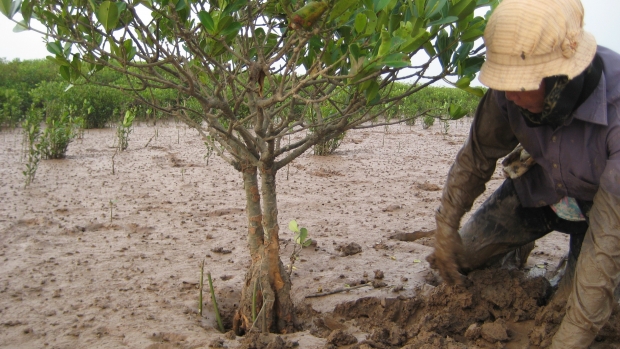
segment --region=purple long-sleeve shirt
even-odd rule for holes
[[[534,159],[538,165],[514,181],[516,190],[522,205],[528,207],[538,207],[554,204],[565,196],[591,201],[601,185],[612,194],[620,196],[620,55],[606,48],[599,46],[597,52],[603,60],[604,68],[599,84],[586,101],[573,112],[573,117],[564,125],[554,130],[550,127],[531,127],[527,126],[516,105],[506,99],[503,91],[490,91],[479,107],[470,137],[470,143],[482,153],[495,146],[507,150],[520,143]],[[494,99],[496,106],[491,104]]]
[[[604,68],[599,84],[587,100],[573,112],[573,117],[562,126],[554,130],[550,127],[531,127],[527,126],[516,105],[505,98],[505,93],[498,91],[491,91],[507,123],[501,122],[505,126],[503,131],[495,126],[495,132],[513,133],[514,137],[529,153],[538,165],[514,181],[517,193],[523,206],[530,207],[538,207],[556,203],[565,196],[591,201],[601,185],[613,195],[620,196],[620,55],[606,48],[599,46],[597,52],[603,60]],[[501,139],[514,143],[514,139],[509,135],[504,135]]]

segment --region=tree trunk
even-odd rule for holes
[[[293,305],[290,295],[291,284],[289,276],[279,256],[279,227],[277,221],[277,210],[275,176],[275,172],[273,168],[262,169],[261,178],[262,210],[261,209],[261,197],[259,193],[256,167],[247,166],[242,168],[246,195],[248,222],[248,240],[251,258],[251,265],[246,276],[239,307],[233,321],[233,330],[240,335],[255,328],[263,332],[288,333],[294,330],[294,312]]]

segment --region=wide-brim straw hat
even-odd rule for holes
[[[553,76],[566,75],[570,80],[585,70],[593,60],[597,46],[595,38],[583,29],[584,10],[580,0],[504,0],[494,11],[487,24],[484,34],[486,49],[486,60],[481,69],[479,78],[480,82],[490,88],[503,91],[520,91],[537,90],[543,78]]]

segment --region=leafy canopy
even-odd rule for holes
[[[37,20],[46,27],[48,59],[58,65],[61,77],[74,84],[99,83],[92,78],[103,68],[112,69],[127,76],[122,84],[114,84],[115,88],[132,93],[156,109],[177,115],[224,146],[230,163],[239,168],[241,161],[256,165],[262,161],[283,156],[274,166],[280,168],[320,140],[332,138],[383,114],[402,99],[439,80],[451,77],[455,86],[475,94],[481,94],[482,90],[468,86],[484,61],[482,47],[473,47],[482,34],[487,20],[474,14],[476,8],[496,5],[499,0],[326,0],[322,1],[282,0],[0,0],[0,12],[11,19],[18,11],[23,19],[18,22],[16,30],[32,29],[31,22]],[[162,105],[153,97],[156,90],[172,90],[177,92],[177,103]],[[298,132],[305,132],[301,140],[284,146],[283,137]],[[438,59],[442,69],[438,74],[428,75],[429,63]],[[397,81],[408,81],[408,87],[395,96],[393,89]],[[453,119],[462,116],[463,111],[453,106],[449,111]]]

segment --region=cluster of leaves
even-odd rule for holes
[[[118,123],[117,128],[117,147],[118,151],[124,151],[128,148],[129,135],[132,131],[133,122],[136,114],[133,110],[127,110],[123,119],[123,120]]]
[[[43,119],[43,114],[42,110],[34,107],[28,111],[25,119],[22,123],[22,128],[24,143],[26,162],[26,169],[22,172],[25,177],[25,186],[27,186],[34,180],[40,159],[60,159],[65,157],[68,146],[78,134],[84,122],[82,118],[78,117],[72,115],[72,108],[66,108],[56,115],[50,115],[45,118],[45,127],[41,131],[41,126]]]
[[[41,155],[46,159],[61,159],[65,157],[69,143],[76,137],[82,121],[72,116],[67,109],[56,116],[48,116],[45,122],[46,126],[42,134],[40,141],[40,145]]]
[[[41,133],[40,128],[42,120],[42,112],[33,108],[27,113],[26,119],[22,122],[23,136],[24,140],[23,142],[25,150],[24,155],[26,158],[26,168],[22,172],[25,177],[25,188],[34,181],[38,165],[41,159],[41,152],[40,135]]]

